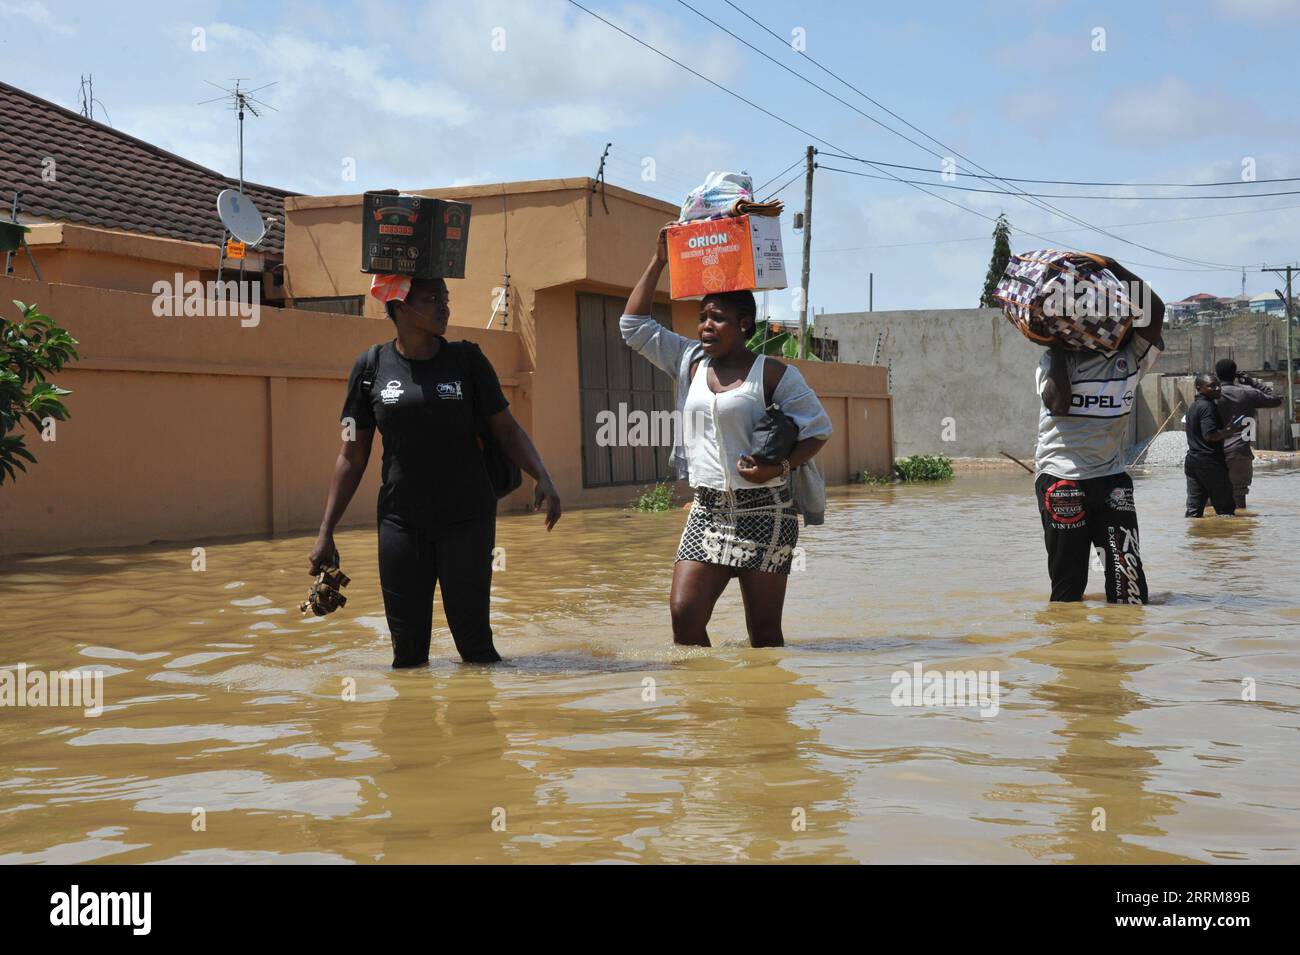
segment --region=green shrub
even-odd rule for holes
[[[941,455],[915,455],[898,459],[895,463],[895,468],[905,482],[944,480],[952,478],[954,473],[951,460]]]
[[[632,506],[634,510],[645,512],[661,512],[670,510],[673,505],[673,491],[669,485],[660,483],[644,490]]]
[[[876,475],[864,470],[858,476],[858,482],[868,486],[879,486],[892,484],[894,480],[894,474]]]
[[[66,363],[77,358],[75,339],[40,311],[39,307],[13,300],[23,316],[17,322],[9,321],[0,316],[0,484],[15,480],[19,470],[26,471],[26,463],[35,463],[36,459],[26,446],[24,436],[19,432],[24,423],[39,431],[47,418],[59,421],[67,420],[68,412],[61,399],[71,392],[46,381],[46,372],[60,372]]]
[[[746,343],[749,350],[756,353],[791,359],[798,359],[799,345],[797,332],[789,332],[769,333],[767,321],[757,321],[754,332]],[[805,333],[807,360],[821,361],[814,353],[813,344],[812,327],[807,327]]]

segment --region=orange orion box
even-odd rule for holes
[[[670,227],[667,236],[671,295],[673,299],[697,299],[711,293],[744,290],[783,289],[787,284],[781,241],[779,217],[739,216],[690,222]]]

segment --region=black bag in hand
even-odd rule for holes
[[[766,361],[761,355],[759,360],[764,362],[763,375],[763,393],[765,405],[763,417],[755,427],[753,434],[753,445],[750,455],[757,463],[766,465],[779,464],[789,457],[798,441],[799,429],[794,420],[780,410],[780,406],[773,400],[776,385],[769,390]]]
[[[781,410],[779,404],[771,403],[765,409],[763,417],[754,429],[751,456],[758,464],[779,464],[789,456],[797,442],[799,429],[795,422]]]

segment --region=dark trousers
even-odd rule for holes
[[[489,619],[492,560],[495,538],[495,516],[450,524],[431,530],[420,528],[392,515],[383,515],[379,524],[379,572],[385,608],[394,654],[393,667],[418,666],[428,661],[431,639],[434,584],[440,585],[443,608],[457,649],[465,662],[488,663],[501,661],[494,647]]]
[[[1227,457],[1227,463],[1229,478],[1233,488],[1236,509],[1245,509],[1247,496],[1252,482],[1253,474],[1253,454],[1242,455],[1235,454]]]
[[[1139,535],[1131,477],[1122,472],[1114,475],[1080,480],[1062,479],[1049,474],[1039,475],[1035,485],[1048,559],[1048,567],[1052,585],[1051,601],[1077,601],[1082,599],[1087,582],[1093,546],[1101,550],[1107,601],[1114,603],[1147,604],[1148,590],[1139,552]]]
[[[1185,458],[1184,470],[1187,488],[1186,517],[1202,517],[1207,500],[1212,503],[1218,515],[1233,515],[1237,506],[1226,462],[1189,453]]]

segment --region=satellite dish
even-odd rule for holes
[[[221,220],[228,231],[241,241],[249,245],[256,245],[266,233],[266,226],[258,209],[248,197],[233,189],[225,189],[217,196],[217,209]]]

